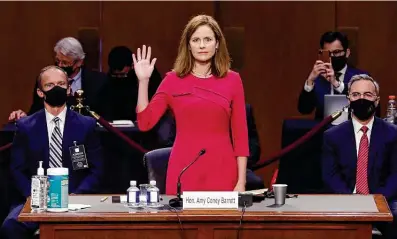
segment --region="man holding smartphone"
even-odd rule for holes
[[[324,94],[347,94],[347,87],[346,87],[352,76],[359,74],[369,74],[361,70],[353,68],[347,65],[348,58],[350,54],[349,44],[347,36],[340,32],[326,32],[321,36],[320,43],[319,58],[315,63],[311,72],[306,80],[303,88],[300,94],[298,104],[298,111],[302,114],[309,114],[316,110],[315,115],[315,119],[322,119],[324,115]]]

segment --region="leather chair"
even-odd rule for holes
[[[148,180],[155,180],[156,182],[156,186],[159,188],[160,194],[165,194],[166,178],[167,169],[168,165],[168,162],[172,147],[167,147],[169,148],[162,148],[153,150],[145,154],[143,158],[143,162],[144,166],[146,166],[148,173]]]
[[[166,188],[165,189],[166,181],[166,177],[168,162],[172,147],[162,148],[153,150],[145,154],[143,160],[143,164],[147,167],[148,175],[148,180],[156,180],[156,185],[159,189],[161,194],[165,194]],[[246,190],[252,190],[264,188],[264,182],[259,176],[255,175],[252,171],[247,169],[247,177]]]

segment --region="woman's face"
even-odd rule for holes
[[[215,37],[215,35],[212,29],[207,25],[203,25],[197,28],[197,29],[192,35],[189,42],[189,47],[195,60],[199,62],[204,63],[210,61],[215,54],[216,50],[218,47],[218,43]]]

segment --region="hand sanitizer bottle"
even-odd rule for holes
[[[47,176],[44,176],[44,170],[42,167],[42,161],[39,161],[39,167],[37,170],[37,175],[32,176],[31,185],[31,208],[33,212],[41,212],[46,210],[47,208],[47,199],[48,181]]]

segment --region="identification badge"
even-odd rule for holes
[[[73,169],[76,170],[84,169],[89,168],[86,155],[85,149],[84,145],[77,145],[75,140],[74,143],[75,145],[69,148],[70,152],[70,155],[72,163]]]

